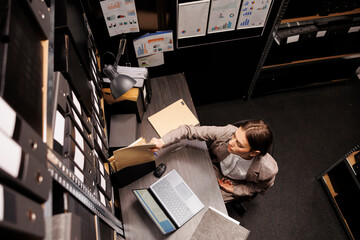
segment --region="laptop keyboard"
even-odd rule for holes
[[[178,195],[166,179],[162,179],[164,180],[158,181],[154,186],[153,184],[153,189],[169,210],[173,215],[173,216],[178,222],[180,226],[184,224],[185,222],[191,218],[193,214],[190,210]]]

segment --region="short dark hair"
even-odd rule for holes
[[[260,151],[260,155],[263,156],[269,151],[269,149],[273,142],[273,135],[269,125],[262,120],[258,120],[253,119],[249,120],[245,120],[241,121],[237,124],[236,125],[244,130],[246,134],[245,134],[251,149],[251,151]]]

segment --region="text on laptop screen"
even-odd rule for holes
[[[132,190],[137,198],[148,214],[162,232],[164,234],[166,234],[175,230],[176,230],[175,226],[172,224],[170,220],[163,211],[151,195],[147,189],[140,189],[136,190]]]

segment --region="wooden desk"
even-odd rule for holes
[[[132,193],[131,189],[142,188],[147,188],[158,179],[151,173],[123,188],[119,189],[125,235],[126,239],[132,240],[153,239],[175,239],[182,240],[190,238],[207,209],[209,205],[227,214],[226,208],[222,198],[216,178],[214,174],[210,157],[205,142],[184,140],[181,142],[173,145],[159,151],[156,160],[157,165],[162,162],[168,166],[165,174],[175,168],[189,186],[205,205],[205,208],[179,229],[173,233],[165,237],[160,232]],[[139,136],[143,136],[148,142],[153,137],[159,137],[149,122],[147,118],[153,114],[173,103],[181,98],[186,102],[192,112],[197,116],[185,78],[183,74],[177,74],[168,76],[151,79],[151,83],[153,95],[147,110],[139,127]],[[189,145],[172,154],[171,150],[185,143]]]

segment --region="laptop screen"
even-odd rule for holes
[[[151,195],[149,191],[146,189],[138,189],[133,191],[138,200],[141,204],[145,210],[157,226],[163,234],[166,234],[176,230],[176,228],[172,223],[158,204]]]

